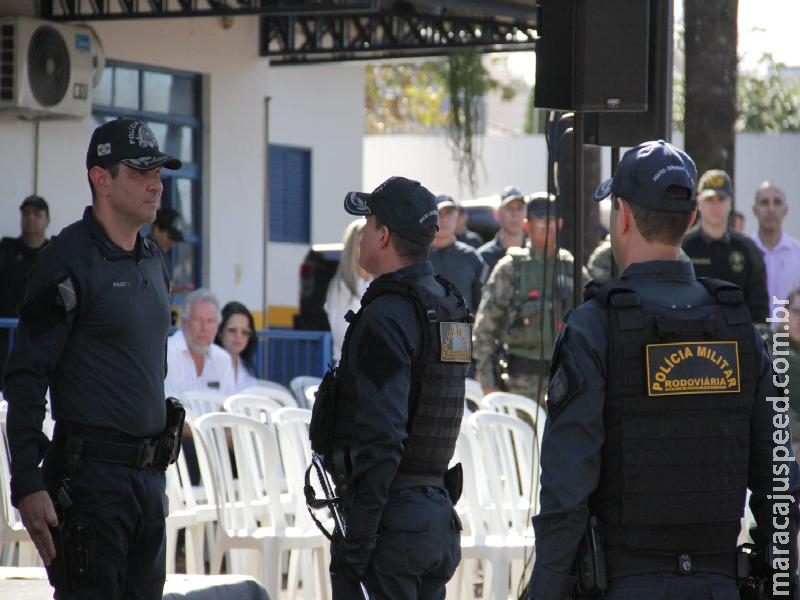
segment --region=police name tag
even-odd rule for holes
[[[439,327],[441,351],[440,358],[441,362],[447,362],[470,363],[472,355],[472,327],[470,323],[454,322],[440,322]]]
[[[654,396],[740,392],[740,378],[738,344],[735,340],[721,342],[687,342],[646,345],[648,396]]]

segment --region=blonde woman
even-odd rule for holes
[[[348,324],[343,317],[350,310],[357,312],[360,306],[360,300],[371,280],[371,275],[359,265],[359,244],[363,227],[365,223],[365,219],[359,219],[349,224],[345,231],[343,238],[343,248],[340,262],[328,288],[324,308],[327,314],[333,340],[333,357],[337,364],[340,358],[342,345]]]

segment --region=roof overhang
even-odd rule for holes
[[[532,50],[535,44],[536,0],[419,0],[407,1],[385,0],[40,0],[39,13],[42,18],[57,21],[88,21],[186,17],[259,15],[262,21],[259,48],[261,55],[278,64],[427,56],[446,54],[457,48],[469,47],[484,51]]]

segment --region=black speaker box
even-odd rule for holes
[[[648,108],[647,112],[629,113],[586,113],[584,117],[584,142],[587,144],[618,147],[633,147],[644,141],[658,139],[670,140],[672,136],[673,16],[672,0],[650,0],[650,38],[648,92]]]
[[[534,104],[537,108],[591,112],[609,111],[613,112],[644,111],[648,110],[648,74],[650,39],[650,2],[646,0],[539,0],[538,37],[536,44],[536,80]]]

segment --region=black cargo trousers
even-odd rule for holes
[[[70,474],[62,450],[52,444],[44,459],[43,468],[47,489],[56,506],[61,521],[65,512],[58,502],[60,490],[67,479],[67,493],[73,505],[66,511],[65,525],[80,532],[64,550],[69,563],[87,567],[71,590],[56,586],[55,600],[79,599],[84,600],[156,600],[161,598],[166,574],[165,549],[165,520],[168,510],[164,472],[152,466],[141,468],[82,459],[77,469]],[[66,558],[57,556],[47,571],[57,569],[59,560]]]

